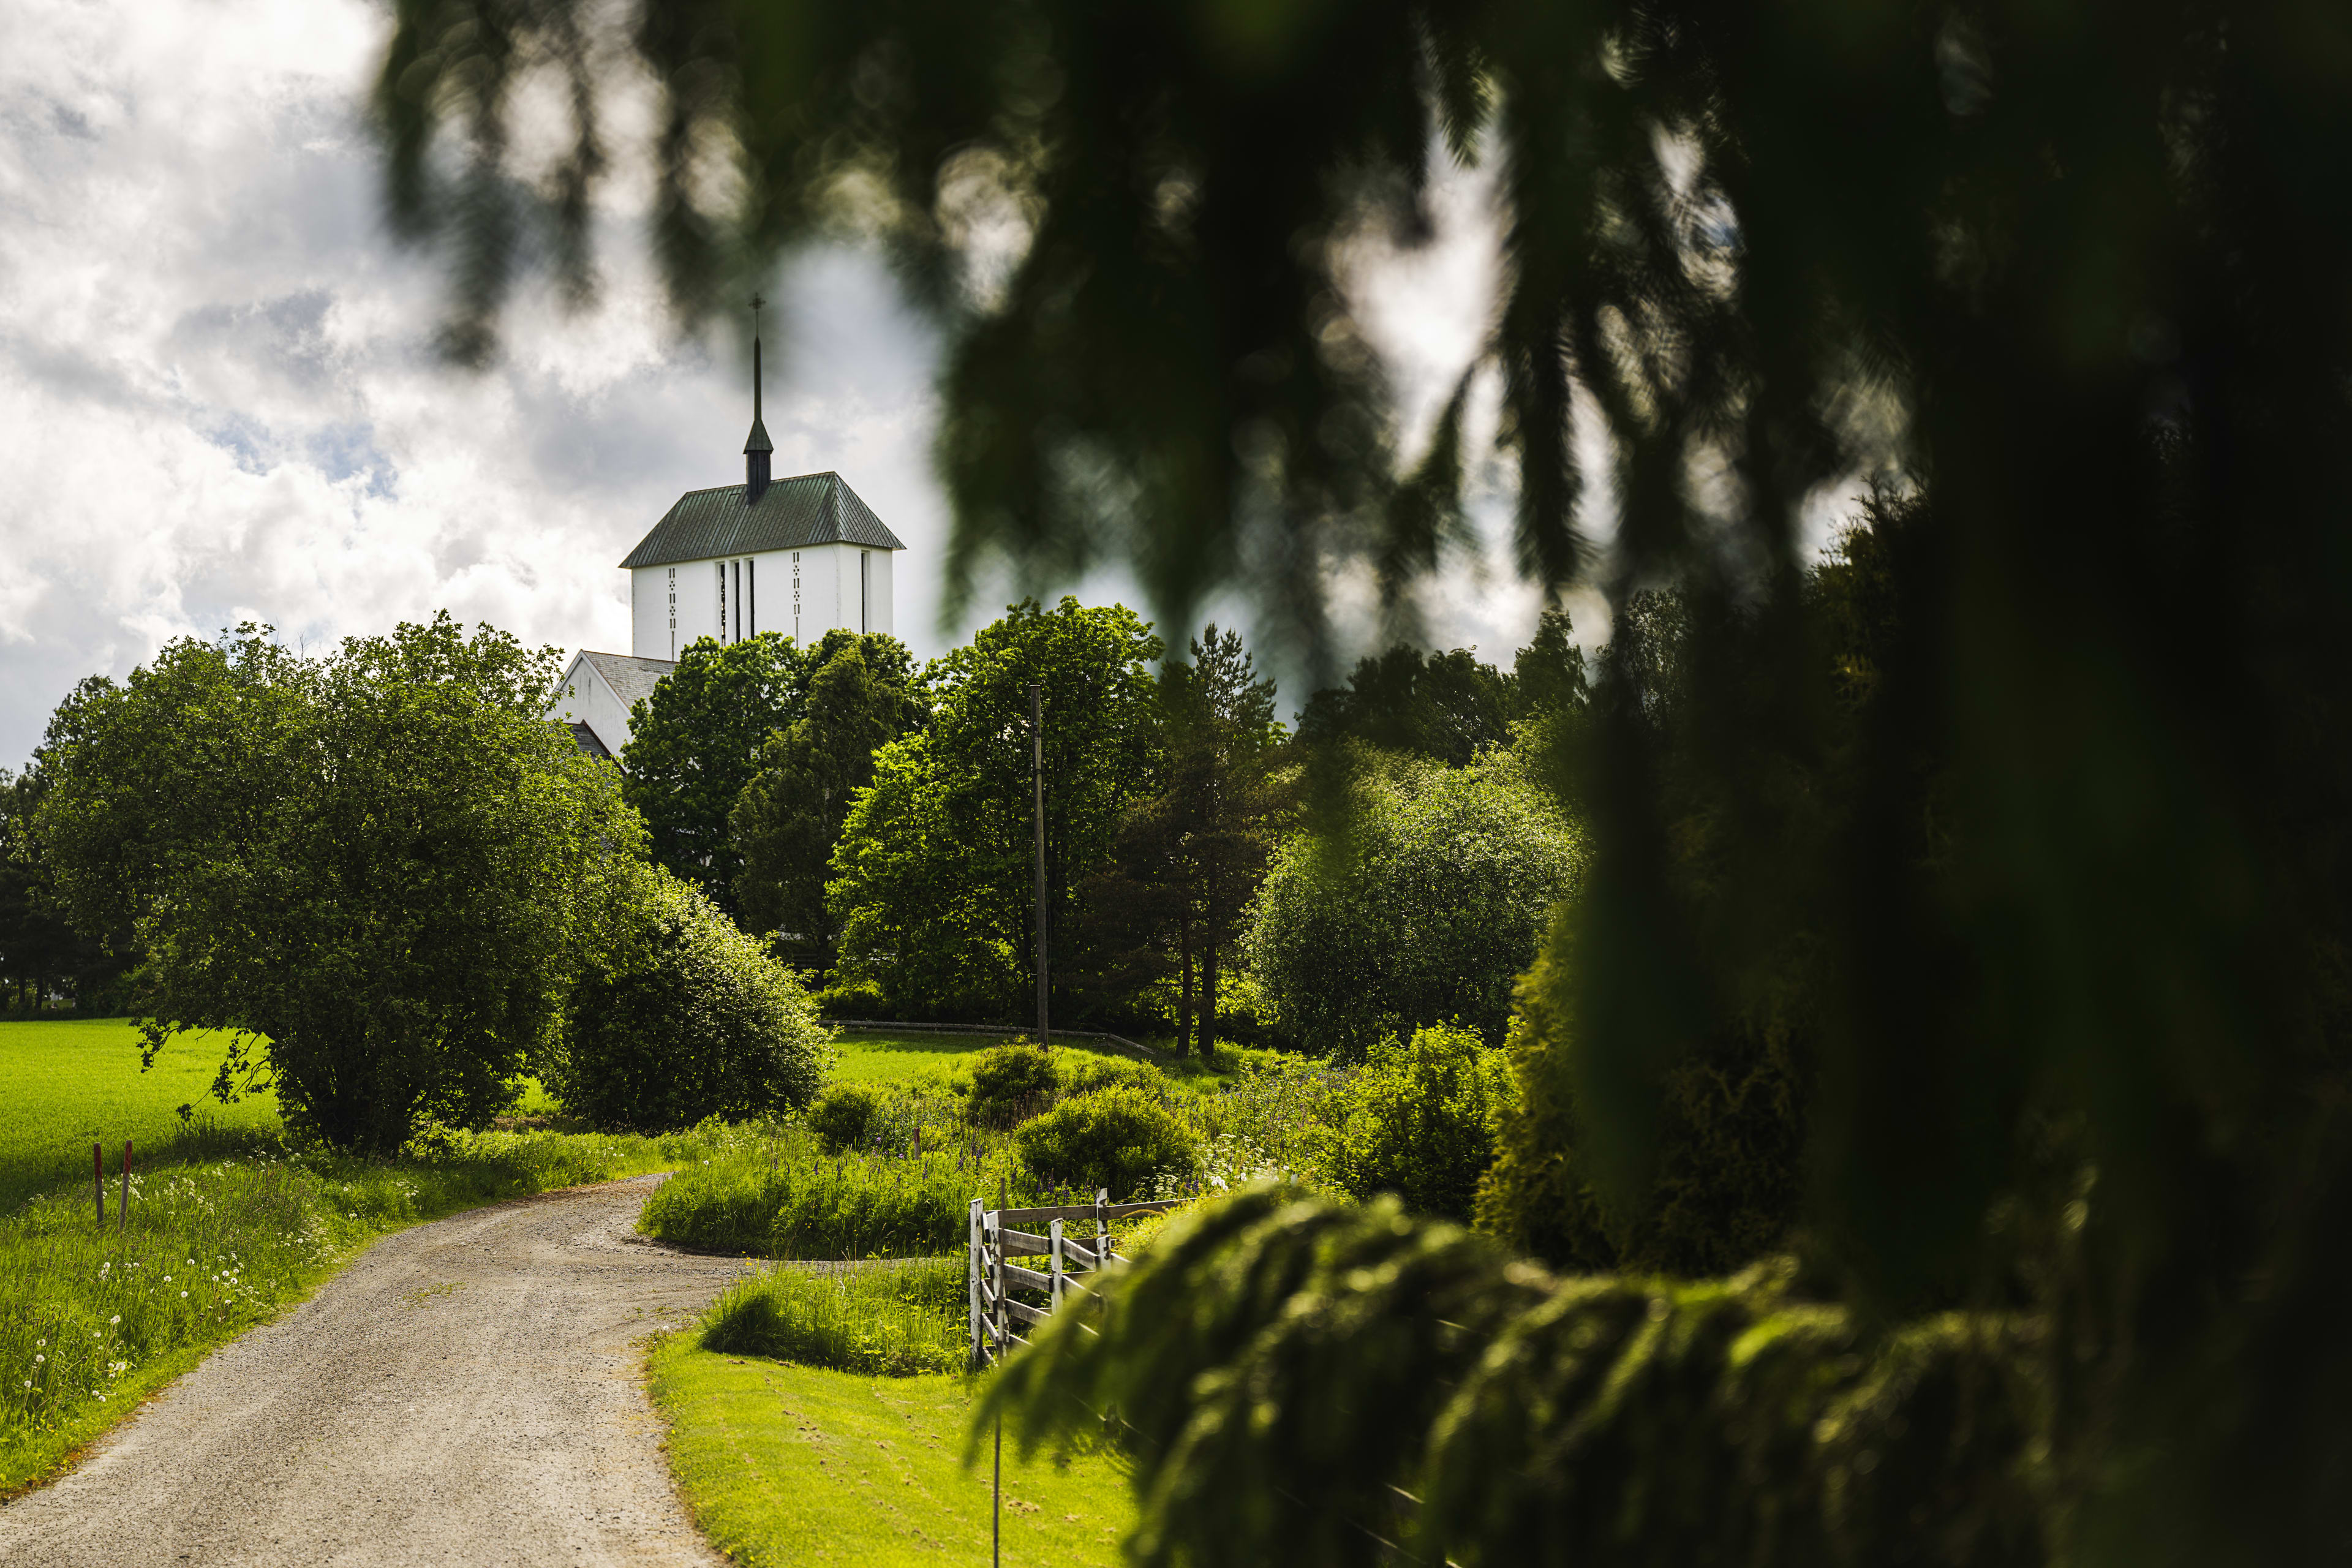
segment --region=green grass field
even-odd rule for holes
[[[996,1035],[964,1035],[910,1031],[902,1035],[878,1031],[843,1031],[834,1042],[841,1056],[833,1079],[842,1082],[875,1082],[910,1079],[938,1069],[952,1070],[965,1058],[1008,1041],[1010,1037]],[[1072,1041],[1055,1048],[1130,1060],[1127,1053],[1096,1048],[1091,1042]]]
[[[105,1144],[109,1172],[118,1172],[123,1141],[134,1142],[134,1169],[234,1150],[280,1130],[275,1096],[266,1092],[226,1106],[208,1097],[220,1059],[221,1036],[212,1033],[176,1037],[145,1072],[140,1069],[140,1036],[129,1019],[0,1022],[0,1215],[9,1214],[37,1194],[89,1178],[91,1142]],[[555,1109],[536,1081],[528,1081],[520,1113],[542,1113]],[[184,1125],[176,1108],[190,1104],[193,1119]]]
[[[0,1214],[11,1213],[35,1194],[89,1177],[91,1142],[105,1144],[110,1172],[118,1171],[122,1142],[133,1141],[135,1166],[173,1160],[196,1149],[208,1152],[243,1142],[243,1134],[275,1134],[280,1123],[274,1096],[265,1094],[224,1106],[206,1097],[220,1060],[215,1036],[176,1039],[145,1073],[141,1071],[139,1034],[128,1020],[0,1021]],[[183,1126],[176,1107],[194,1105],[200,1125]]]
[[[648,1368],[654,1397],[668,1421],[670,1460],[697,1521],[714,1545],[741,1564],[835,1563],[889,1568],[901,1564],[986,1562],[990,1547],[991,1482],[988,1454],[968,1471],[961,1462],[973,1390],[960,1374],[877,1378],[706,1351],[690,1330],[656,1344]],[[1115,1563],[1134,1514],[1127,1474],[1113,1456],[1080,1454],[1061,1466],[1045,1455],[1024,1464],[1008,1448],[1004,1466],[1003,1563],[1055,1568]]]

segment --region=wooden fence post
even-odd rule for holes
[[[982,1365],[982,1206],[981,1199],[975,1198],[970,1202],[967,1251],[968,1280],[968,1321],[971,1367]]]
[[[1108,1224],[1103,1211],[1109,1201],[1108,1188],[1097,1188],[1095,1204],[1095,1237],[1096,1258],[1095,1268],[1098,1270],[1107,1267],[1110,1258]]]
[[[1057,1217],[1050,1222],[1049,1236],[1050,1262],[1049,1267],[1049,1311],[1057,1310],[1062,1303],[1064,1289],[1064,1221]]]
[[[94,1189],[97,1224],[102,1229],[105,1217],[103,1184],[103,1161],[102,1143],[93,1142],[93,1152]]]

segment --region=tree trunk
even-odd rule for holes
[[[1178,923],[1180,955],[1180,1009],[1175,1050],[1180,1058],[1190,1053],[1193,1022],[1193,964],[1191,921],[1181,919]]]
[[[1205,932],[1202,962],[1202,1024],[1199,1031],[1200,1055],[1202,1061],[1213,1066],[1217,1013],[1218,946],[1214,931]]]

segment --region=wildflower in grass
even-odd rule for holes
[[[121,1321],[121,1316],[118,1314],[111,1317],[110,1321],[110,1325],[119,1325]]]

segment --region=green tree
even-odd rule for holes
[[[49,785],[37,756],[33,765],[16,775],[0,768],[0,992],[12,1010],[29,1013],[46,1006],[50,995],[62,992],[84,1016],[128,1001],[126,974],[134,955],[131,933],[125,927],[98,938],[75,931],[57,900],[54,873],[31,827]]]
[[[1535,956],[1554,904],[1570,887],[1579,865],[1578,842],[1550,795],[1532,781],[1515,754],[1498,752],[1463,770],[1394,757],[1360,774],[1341,824],[1321,834],[1301,832],[1277,850],[1244,942],[1250,967],[1275,1009],[1278,1028],[1309,1047],[1359,1058],[1377,1040],[1425,1025],[1459,1021],[1499,1045],[1509,1018],[1513,984]]]
[[[929,730],[889,743],[875,758],[873,784],[855,799],[835,852],[835,879],[828,895],[839,929],[843,969],[882,984],[897,1007],[932,1011],[979,1008],[999,1016],[1025,1015],[1034,984],[1030,681],[1042,684],[1048,939],[1075,910],[1078,883],[1108,859],[1127,805],[1154,789],[1160,771],[1159,705],[1150,666],[1162,649],[1148,625],[1122,605],[1090,609],[1067,597],[1049,611],[1028,600],[929,667],[925,679],[933,709]]]
[[[730,644],[702,637],[682,651],[674,669],[631,710],[631,739],[621,753],[625,798],[645,819],[654,861],[702,890],[730,914],[735,913],[741,858],[730,834],[730,813],[758,769],[760,749],[772,731],[793,724],[803,710],[809,672],[806,654],[782,634],[764,632]]]
[[[1275,683],[1259,678],[1239,635],[1212,625],[1191,643],[1191,660],[1166,660],[1160,678],[1166,788],[1129,808],[1109,865],[1082,898],[1081,925],[1092,931],[1112,931],[1113,975],[1134,983],[1172,971],[1178,984],[1177,1049],[1213,1053],[1223,962],[1234,952],[1259,889],[1291,794],[1280,771],[1284,731],[1275,717]],[[1156,950],[1157,963],[1139,956]]]
[[[831,858],[855,793],[873,782],[875,753],[919,722],[922,713],[904,647],[887,636],[835,630],[809,650],[813,670],[802,716],[771,734],[759,751],[758,772],[737,796],[730,826],[740,865],[735,889],[746,925],[756,931],[790,931],[793,945],[820,968],[831,963],[835,931],[824,900]]]
[[[1536,636],[1516,654],[1512,680],[1515,717],[1579,712],[1589,700],[1590,689],[1583,650],[1575,643],[1572,620],[1565,611],[1548,609],[1541,613]]]
[[[1402,644],[1360,661],[1346,686],[1317,691],[1298,718],[1301,742],[1320,747],[1348,737],[1387,750],[1432,758],[1451,766],[1464,766],[1486,747],[1507,744],[1517,702],[1513,679],[1463,648],[1431,655]]]
[[[251,626],[217,644],[176,640],[121,685],[89,686],[54,718],[43,751],[52,784],[34,826],[71,917],[86,931],[134,928],[154,1000],[146,1028],[150,1055],[180,1030],[236,1030],[215,1088],[226,1098],[256,1080],[273,1081],[289,1124],[340,1148],[396,1149],[423,1117],[478,1126],[511,1102],[530,1056],[543,1043],[572,963],[572,942],[597,926],[610,865],[639,853],[643,831],[609,768],[591,763],[540,717],[557,650],[530,651],[486,626],[469,638],[445,616],[306,658]]]

